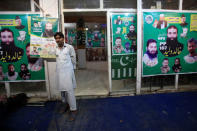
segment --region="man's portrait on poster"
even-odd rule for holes
[[[169,57],[177,56],[178,55],[182,52],[183,48],[183,44],[179,42],[178,41],[178,30],[176,26],[172,25],[168,27],[167,30],[167,39],[165,44],[161,44],[159,49],[160,49],[161,52],[164,56]]]
[[[143,61],[147,66],[152,67],[158,64],[158,60],[157,55],[158,53],[157,48],[157,44],[156,40],[152,39],[150,39],[147,41],[146,52],[143,57]]]
[[[6,75],[9,81],[10,80],[16,80],[18,76],[18,72],[15,71],[15,68],[13,64],[9,64],[8,67],[8,73],[7,71]]]
[[[0,61],[5,62],[15,62],[21,59],[23,55],[23,49],[16,46],[14,40],[14,35],[13,31],[8,28],[3,28],[0,32],[0,38],[1,42],[0,49]]]
[[[195,38],[190,38],[192,39],[189,39],[187,43],[187,47],[189,54],[188,54],[185,56],[184,57],[185,62],[189,64],[193,64],[193,63],[197,62],[197,55],[196,51],[197,47],[197,40],[193,39]]]

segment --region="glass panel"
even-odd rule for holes
[[[197,1],[195,0],[183,0],[183,10],[197,10]]]
[[[104,4],[104,8],[137,8],[137,0],[103,0]]]
[[[142,5],[144,9],[168,9],[177,10],[179,7],[179,0],[142,0],[143,4],[144,5]]]
[[[6,95],[5,84],[4,83],[0,83],[0,97],[4,95]]]
[[[30,0],[0,0],[0,6],[1,4],[0,9],[0,11],[31,11],[31,9]]]
[[[63,7],[64,5],[64,9],[68,9],[83,8],[100,8],[100,0],[63,0],[64,4]]]
[[[119,80],[112,80],[112,93],[119,92],[130,92],[135,93],[136,85],[136,78],[129,78],[131,79]]]
[[[197,86],[197,74],[182,74],[184,75],[179,75],[179,88],[197,88],[196,84]]]
[[[38,12],[41,10],[35,5],[35,11]],[[39,2],[39,0],[35,0],[35,2],[39,5],[40,5]]]
[[[142,86],[141,90],[142,92],[153,91],[167,89],[174,89],[175,87],[175,76],[173,75],[164,75],[166,76],[162,75],[164,76],[157,76],[143,77],[142,80]]]

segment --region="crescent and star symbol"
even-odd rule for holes
[[[123,59],[123,55],[120,59],[120,63],[123,67],[124,66],[128,65],[130,61],[129,62],[129,57],[127,55],[125,59],[126,61],[124,64]]]

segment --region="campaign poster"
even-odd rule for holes
[[[67,29],[67,40],[68,44],[74,45],[72,46],[75,47],[77,46],[77,42],[76,37],[77,39],[76,34],[76,29]]]
[[[57,32],[58,26],[58,20],[57,18],[39,17],[31,17],[31,39],[30,43],[31,43],[30,49],[30,53],[31,57],[35,57],[40,58],[38,57],[45,58],[54,58],[56,57],[55,54],[56,43],[54,38],[54,34]]]
[[[95,26],[91,28],[88,28],[87,33],[86,44],[86,48],[99,47],[104,47],[106,46],[105,39],[106,39],[105,37],[106,31],[106,27],[102,25],[105,25],[103,24],[95,24]]]
[[[29,24],[31,17],[36,16],[40,16],[37,14],[0,14],[0,81],[17,81],[38,80],[45,80],[44,65],[43,60],[41,59],[35,58],[31,58],[30,55],[30,36],[29,31],[30,33],[30,28]]]
[[[143,17],[143,59],[143,76],[161,75],[180,74],[193,73],[197,72],[197,13],[187,13],[181,12],[183,13],[169,12],[144,12]]]
[[[112,80],[116,80],[127,79],[136,77],[136,70],[137,56],[136,51],[137,53],[137,17],[136,13],[112,13],[111,17],[112,33],[112,51],[111,66]]]
[[[137,50],[137,40],[136,42],[137,36],[137,15],[134,13],[114,13],[113,12],[111,21],[112,29],[112,55],[122,55],[131,54],[135,54]]]

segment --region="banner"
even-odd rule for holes
[[[136,54],[132,55],[116,55],[112,56],[112,62],[111,60],[112,66],[112,80],[116,80],[125,79],[132,78],[136,77],[136,70],[137,72],[136,67],[137,59]]]
[[[58,19],[56,18],[38,17],[31,17],[31,38],[30,55],[33,57],[51,58],[55,58],[56,57],[55,54],[56,43],[54,37],[55,32],[57,32],[58,24]]]
[[[144,34],[143,45],[143,76],[156,75],[164,75],[175,74],[192,73],[197,72],[197,17],[197,13],[184,13],[162,12],[144,12],[143,16],[144,22],[144,31],[143,29]]]
[[[112,70],[112,80],[116,80],[125,79],[136,77],[136,72],[137,54],[136,56],[137,48],[137,15],[133,13],[113,13],[111,17],[112,21],[111,26],[112,24],[112,58],[111,63],[112,67],[111,72]]]
[[[112,16],[112,55],[116,55],[131,54],[136,53],[137,49],[137,45],[136,41],[137,35],[137,16],[136,14],[128,13],[113,13]]]
[[[30,32],[29,23],[32,16],[40,16],[36,14],[0,14],[0,81],[8,81],[39,80],[44,80],[45,78],[44,67],[43,60],[38,58],[30,58],[30,49],[29,51],[30,43],[30,36],[29,32]]]
[[[107,46],[105,44],[105,39],[106,27],[102,25],[105,25],[103,24],[95,24],[95,26],[91,28],[88,28],[87,32],[86,47],[86,48],[99,47],[103,47]]]

